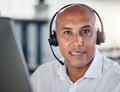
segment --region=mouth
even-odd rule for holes
[[[73,56],[81,56],[85,54],[85,51],[70,51],[69,53]]]

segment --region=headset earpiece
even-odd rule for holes
[[[50,45],[55,46],[55,47],[59,45],[58,44],[56,36],[56,32],[52,32],[54,33],[50,35],[50,37],[49,41]]]
[[[99,28],[97,31],[97,37],[96,44],[99,45],[101,45],[99,44],[106,42],[104,41],[105,39],[104,32],[103,31],[99,31]]]

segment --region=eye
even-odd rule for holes
[[[81,35],[89,35],[91,33],[90,30],[86,29],[85,29],[81,31]]]
[[[72,33],[71,31],[64,31],[64,34],[69,35],[73,34]]]

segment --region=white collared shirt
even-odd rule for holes
[[[90,66],[83,77],[78,80],[74,83],[72,82],[66,73],[66,69],[65,66],[60,65],[58,61],[53,61],[42,65],[34,72],[30,78],[33,88],[35,92],[120,92],[120,66],[118,64],[111,60],[104,57],[100,54],[98,50],[96,50],[95,58],[94,59]]]

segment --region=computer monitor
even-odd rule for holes
[[[5,18],[1,17],[0,20],[0,92],[32,92],[32,90],[29,80],[29,73],[26,62],[25,61],[24,57],[20,43],[21,42],[17,39],[15,31],[16,31],[15,27],[14,22],[13,20],[9,18]]]

